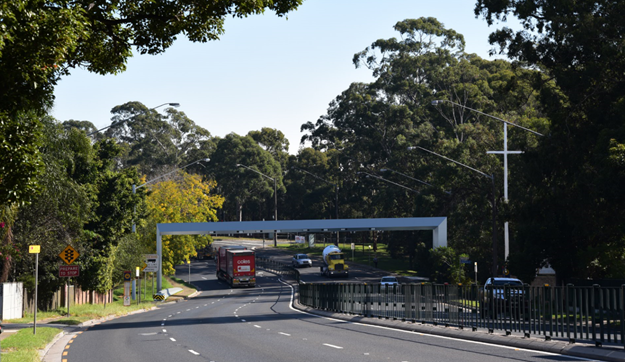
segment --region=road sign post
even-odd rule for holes
[[[140,278],[140,268],[138,267],[136,267],[136,277],[138,281],[137,285],[138,289],[137,298],[137,306],[140,302],[141,292],[141,282],[139,276]]]
[[[123,301],[124,301],[123,305],[126,306],[130,306],[131,302],[130,291],[131,271],[124,271],[123,275],[124,279],[124,294]]]
[[[36,255],[36,264],[35,279],[36,277],[35,283],[35,287],[34,308],[34,317],[33,334],[36,334],[37,314],[37,304],[38,282],[38,255],[40,252],[40,245],[30,245],[29,248],[29,253],[35,253]]]

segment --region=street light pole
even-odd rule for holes
[[[435,106],[444,102],[450,103],[459,107],[464,108],[491,118],[503,123],[503,134],[504,132],[503,140],[504,144],[503,151],[487,151],[487,154],[502,154],[504,157],[504,202],[508,203],[508,154],[520,154],[524,151],[509,151],[507,145],[507,126],[510,125],[539,136],[544,136],[543,134],[502,119],[480,111],[449,100],[435,100],[430,103]],[[506,221],[504,225],[504,260],[508,260],[509,250],[509,234],[508,221]]]
[[[278,219],[277,198],[277,178],[274,178],[264,174],[257,170],[242,164],[236,164],[237,167],[242,167],[259,174],[264,177],[265,177],[274,181],[274,220],[277,221]],[[277,247],[277,230],[274,230],[274,247]]]
[[[498,260],[497,230],[497,212],[496,198],[495,179],[494,174],[489,175],[481,171],[464,164],[432,151],[419,146],[415,146],[413,147],[408,147],[408,151],[409,150],[419,149],[435,155],[449,161],[469,169],[491,179],[492,193],[492,255],[493,263],[491,271],[493,277],[497,276]]]

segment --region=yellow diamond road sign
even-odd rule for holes
[[[73,263],[79,256],[79,254],[74,248],[69,245],[59,254],[59,256],[65,263],[69,265]]]

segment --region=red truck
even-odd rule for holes
[[[217,264],[217,277],[226,282],[232,287],[245,286],[255,287],[256,283],[255,270],[255,252],[242,246],[224,246],[219,249]]]

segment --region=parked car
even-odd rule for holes
[[[380,281],[381,287],[382,289],[391,288],[394,286],[398,286],[399,284],[397,278],[393,276],[383,276]]]
[[[295,267],[312,267],[312,261],[307,254],[294,254],[292,258],[292,266]]]
[[[522,281],[516,278],[510,278],[497,277],[487,279],[481,292],[482,296],[482,317],[490,316],[495,317],[499,315],[511,315],[519,318],[522,313],[526,319],[528,317],[527,310],[528,312],[529,301],[526,297],[525,285]]]

